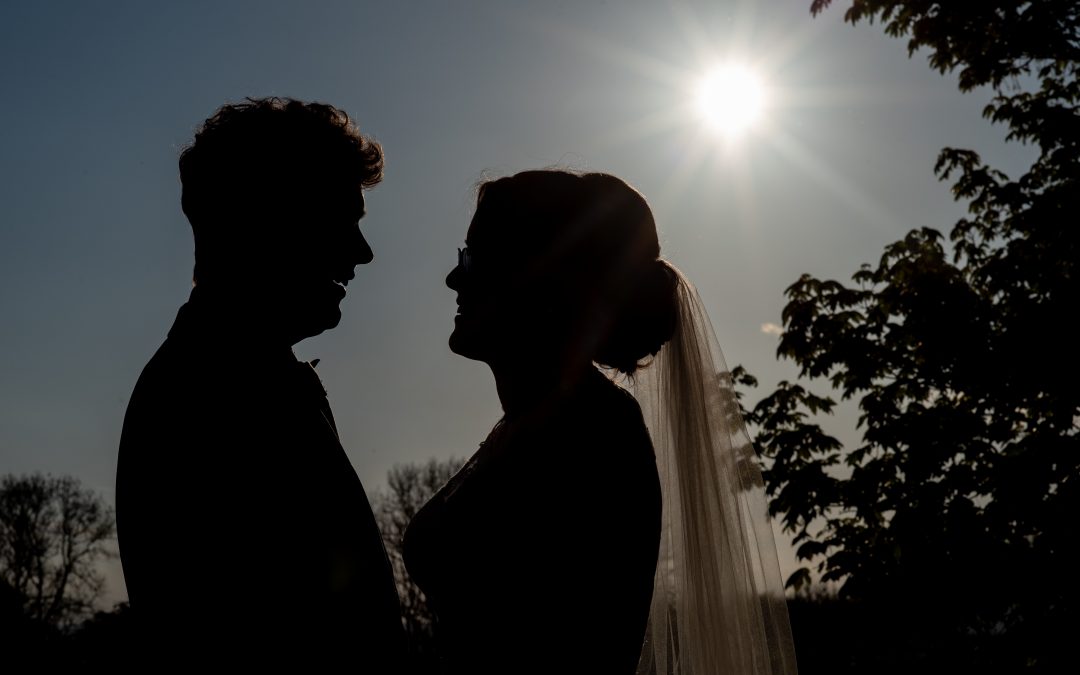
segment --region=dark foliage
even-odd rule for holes
[[[985,164],[971,150],[944,148],[934,169],[970,211],[945,234],[925,226],[887,247],[876,265],[864,265],[849,284],[804,275],[788,289],[779,355],[797,363],[803,378],[826,378],[842,398],[858,401],[862,444],[847,449],[817,426],[814,416],[832,411],[836,402],[785,381],[747,414],[756,427],[758,447],[771,461],[766,477],[774,513],[795,537],[799,559],[813,563],[822,580],[840,582],[840,597],[889,636],[894,649],[922,664],[979,666],[1058,673],[1069,649],[1063,637],[1077,628],[1077,589],[1068,579],[1080,560],[1073,531],[1080,508],[1080,395],[1076,383],[1080,370],[1070,321],[1080,294],[1080,230],[1076,226],[1080,203],[1080,88],[1077,83],[1080,2],[949,3],[855,0],[846,12],[848,22],[882,20],[889,35],[908,37],[911,52],[928,50],[933,68],[958,72],[961,90],[987,86],[994,92],[985,117],[1008,128],[1009,140],[1033,144],[1040,154],[1024,174],[1014,179]],[[813,576],[807,567],[790,577],[789,586],[804,587]],[[815,14],[831,2],[816,0]],[[754,381],[740,371],[743,386]]]

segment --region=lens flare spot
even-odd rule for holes
[[[707,127],[727,137],[735,137],[743,134],[759,120],[765,105],[765,92],[760,78],[750,69],[744,66],[732,64],[717,67],[702,78],[697,91],[697,109]]]

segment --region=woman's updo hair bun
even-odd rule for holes
[[[654,216],[644,196],[618,177],[603,173],[577,173],[558,169],[523,172],[481,184],[470,234],[476,240],[499,254],[490,256],[488,265],[502,265],[500,284],[508,296],[504,304],[508,316],[518,307],[530,318],[540,316],[527,332],[533,339],[564,348],[567,341],[595,363],[630,375],[672,337],[678,320],[678,271],[662,259]]]
[[[672,338],[679,318],[678,286],[679,275],[671,265],[662,259],[656,259],[643,266],[634,288],[630,292],[620,311],[616,314],[607,341],[599,347],[595,361],[601,365],[615,369],[630,376],[639,368],[646,365],[645,360],[654,355]]]

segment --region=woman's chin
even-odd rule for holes
[[[467,356],[468,346],[468,342],[461,334],[460,330],[455,328],[449,336],[448,343],[451,351],[456,354],[463,356]]]
[[[466,329],[460,325],[455,327],[450,336],[448,342],[451,351],[458,355],[470,359],[483,361],[483,350],[479,348],[478,340]]]

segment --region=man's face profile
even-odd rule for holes
[[[274,229],[278,235],[266,253],[263,287],[253,289],[254,293],[265,294],[269,312],[278,315],[272,318],[291,339],[296,341],[319,334],[336,326],[341,318],[340,303],[346,295],[346,286],[354,276],[354,266],[369,263],[373,258],[373,254],[359,227],[359,222],[365,211],[365,201],[358,186],[330,188],[324,186],[298,192],[291,205],[278,213],[282,221]]]
[[[224,105],[201,125],[191,145],[179,156],[183,209],[192,225],[196,247],[195,284],[204,288],[203,297],[213,297],[253,335],[261,333],[267,340],[292,344],[336,326],[341,318],[339,306],[356,265],[368,263],[374,256],[358,227],[365,208],[363,190],[377,185],[382,179],[382,147],[361,134],[345,112],[330,105],[269,97]]]

